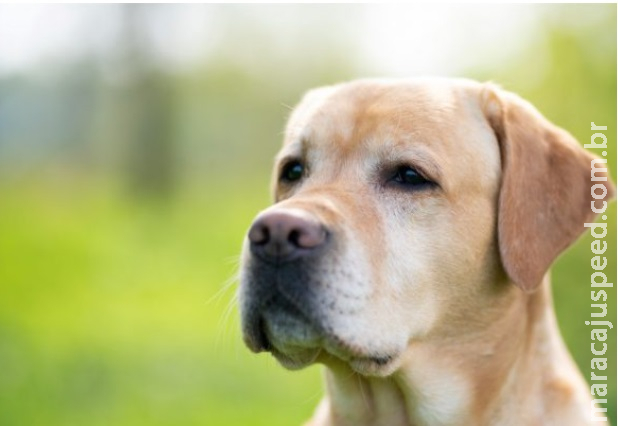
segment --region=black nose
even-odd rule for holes
[[[260,214],[253,223],[248,233],[251,249],[254,254],[273,260],[290,260],[309,253],[325,243],[327,234],[325,227],[315,218],[305,211],[293,209],[275,210]]]

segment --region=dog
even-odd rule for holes
[[[254,352],[268,351],[287,369],[299,369],[317,362],[325,366],[326,394],[308,425],[469,426],[589,425],[591,421],[591,391],[569,354],[559,332],[552,305],[548,269],[557,256],[579,237],[596,215],[591,209],[591,155],[568,133],[550,123],[531,104],[493,84],[462,79],[422,78],[397,80],[366,79],[310,90],[291,114],[273,174],[274,205],[258,214],[247,233],[241,258],[239,305],[244,343]],[[606,199],[613,198],[614,188],[608,178]]]

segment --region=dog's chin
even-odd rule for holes
[[[364,376],[387,377],[397,370],[399,366],[399,357],[397,356],[388,355],[386,356],[353,357],[348,362],[351,369],[359,374]]]
[[[285,369],[297,370],[315,363],[338,365],[347,364],[354,372],[367,376],[385,377],[393,373],[400,364],[399,356],[401,351],[390,349],[371,348],[350,343],[338,335],[330,324],[318,318],[309,319],[305,314],[284,299],[278,298],[275,303],[270,304],[254,316],[245,318],[245,341],[250,348],[256,352],[269,351]]]
[[[322,337],[316,327],[295,309],[285,305],[278,305],[262,313],[261,333],[266,342],[265,347],[278,361],[284,367],[291,370],[297,370],[314,363],[321,352],[321,345]]]
[[[400,365],[399,355],[361,355],[344,351],[340,349],[331,351],[328,350],[329,345],[308,347],[299,346],[295,346],[279,342],[271,344],[268,350],[283,367],[290,370],[298,370],[316,363],[324,364],[326,366],[344,363],[348,365],[351,370],[363,376],[384,377],[391,375]]]
[[[328,336],[322,336],[322,338],[303,341],[295,339],[293,345],[290,340],[282,339],[282,336],[275,336],[269,335],[270,346],[268,350],[284,368],[291,370],[299,370],[315,363],[334,367],[345,363],[353,371],[363,376],[382,377],[387,377],[400,367],[400,354],[391,352],[378,355],[374,352],[358,350],[352,350],[340,341],[338,345],[333,346]]]
[[[321,352],[321,348],[300,348],[296,350],[289,350],[284,353],[280,351],[275,347],[270,348],[271,353],[284,368],[291,370],[299,370],[315,363]]]
[[[382,377],[387,377],[396,371],[401,366],[401,351],[393,350],[381,350],[357,347],[352,348],[339,340],[336,344],[332,344],[327,338],[324,349],[316,361],[334,369],[340,369],[343,364],[354,372],[363,376]]]
[[[303,318],[278,312],[274,314],[266,314],[260,324],[260,333],[263,339],[262,350],[269,351],[283,367],[290,370],[299,370],[315,363],[334,366],[343,363],[348,365],[351,370],[364,376],[385,377],[391,375],[400,365],[400,353],[396,351],[386,351],[366,350],[357,347],[353,348],[341,340],[322,333]]]

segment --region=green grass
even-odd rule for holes
[[[255,213],[269,203],[264,180],[217,189],[208,188],[173,199],[169,204],[131,201],[110,185],[24,184],[0,190],[0,426],[141,425],[297,425],[309,417],[322,393],[319,367],[291,373],[277,365],[268,354],[252,355],[241,342],[234,299],[235,285],[225,287],[234,273],[243,235]],[[589,330],[582,322],[589,318],[589,242],[584,240],[561,259],[554,273],[556,301],[561,327],[576,358],[589,376]],[[611,248],[609,270],[615,271],[615,239],[607,241]],[[615,383],[609,399],[615,400]]]

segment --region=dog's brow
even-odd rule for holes
[[[307,151],[307,141],[304,139],[298,139],[300,140],[291,143],[287,145],[281,150],[276,159],[276,163],[280,164],[292,160],[305,159]]]

